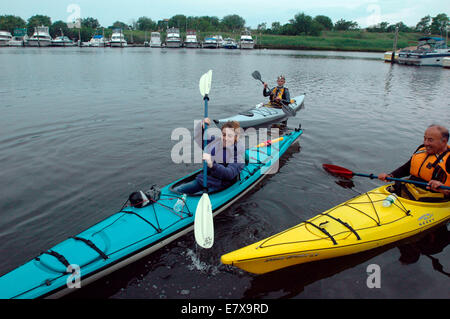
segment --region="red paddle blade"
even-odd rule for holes
[[[354,175],[354,173],[346,168],[335,165],[329,164],[324,164],[322,165],[324,169],[325,170],[331,174],[339,177],[343,177],[349,179],[351,179]]]

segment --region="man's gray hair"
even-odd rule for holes
[[[435,127],[441,134],[442,138],[446,140],[447,142],[449,139],[449,132],[447,128],[441,125],[437,124],[432,124],[427,128],[430,128]]]

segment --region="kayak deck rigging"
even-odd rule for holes
[[[384,193],[376,192],[365,192],[363,195],[367,196],[368,201],[348,202],[343,203],[332,208],[326,212],[320,214],[309,220],[301,220],[299,224],[285,231],[289,231],[296,228],[301,228],[309,225],[323,233],[327,237],[321,237],[316,234],[317,238],[306,240],[301,240],[275,244],[276,245],[282,245],[321,240],[329,238],[334,245],[339,245],[339,240],[336,239],[337,236],[350,232],[355,236],[358,241],[362,239],[361,238],[358,232],[361,230],[365,230],[372,227],[377,227],[397,221],[405,217],[410,216],[410,210],[406,209],[402,202],[402,198],[398,197],[398,200],[393,203],[398,209],[404,213],[404,215],[397,218],[398,219],[383,223],[376,207],[375,203],[383,201],[385,199],[378,199],[374,200],[370,195],[384,195]],[[360,229],[356,229],[348,222],[339,217],[331,215],[332,212],[343,207],[348,207],[354,212],[362,214],[374,222],[375,222],[376,226],[366,226]],[[345,227],[346,230],[340,230],[339,232],[333,233],[327,230],[324,226],[333,221]],[[375,217],[357,207],[357,205],[366,205],[370,204],[372,208],[372,213]],[[268,244],[274,237],[270,237],[259,245],[259,248],[265,248],[275,246],[272,244]],[[318,224],[313,221],[317,219],[321,220],[326,219]],[[274,236],[279,236],[281,233]]]

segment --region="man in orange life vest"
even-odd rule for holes
[[[264,85],[263,94],[265,97],[270,96],[270,105],[277,108],[281,108],[281,104],[287,105],[290,104],[290,94],[288,88],[284,87],[285,82],[285,78],[283,75],[279,75],[277,79],[277,86],[275,87],[270,90],[267,89],[268,85],[268,84],[264,82]]]
[[[409,161],[389,174],[383,173],[378,176],[379,180],[387,181],[385,177],[391,177],[400,178],[409,175],[411,180],[423,181],[428,182],[427,189],[436,192],[444,193],[445,198],[450,198],[450,191],[437,188],[440,186],[450,186],[450,145],[448,145],[449,135],[448,129],[440,125],[432,124],[426,130],[424,136],[424,142],[414,153]]]

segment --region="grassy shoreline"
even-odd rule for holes
[[[394,37],[394,33],[376,33],[359,30],[360,31],[326,31],[322,32],[321,36],[296,36],[276,35],[260,34],[254,33],[253,37],[256,43],[255,48],[262,49],[277,49],[300,50],[322,50],[345,51],[378,52],[390,51],[393,49]],[[399,33],[397,48],[401,48],[416,45],[418,39],[425,35],[418,33]],[[145,31],[124,31],[124,34],[129,42],[132,38],[134,44],[143,44],[145,39]],[[230,37],[238,40],[241,35],[223,32],[217,32],[213,34],[221,34],[223,38]],[[212,34],[201,32],[198,36],[199,41],[203,41],[204,38]],[[160,38],[165,39],[165,34],[163,31]],[[147,42],[151,33],[147,32]],[[185,39],[185,34],[182,34],[182,38]]]
[[[328,31],[322,33],[320,37],[308,36],[286,36],[264,35],[258,36],[257,47],[272,49],[286,49],[309,50],[323,50],[346,51],[381,52],[389,51],[393,49],[394,37],[394,33],[374,33],[362,31]],[[397,48],[402,48],[415,45],[422,34],[414,33],[399,33]]]

